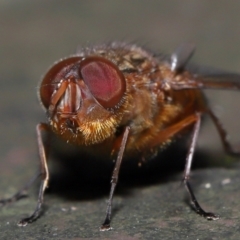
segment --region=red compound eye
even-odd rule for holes
[[[88,87],[91,93],[98,102],[105,108],[112,108],[116,106],[120,101],[122,97],[126,90],[126,84],[125,79],[122,73],[117,66],[110,61],[104,58],[95,56],[96,57],[89,57],[84,60],[80,63],[80,75],[82,76],[83,80]]]
[[[58,85],[62,79],[65,79],[65,77],[74,67],[81,59],[80,57],[69,57],[58,62],[51,67],[45,75],[41,83],[39,93],[40,99],[45,108],[48,108],[54,91],[55,90],[59,87]]]

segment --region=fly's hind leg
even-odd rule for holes
[[[234,156],[240,156],[240,148],[236,149],[231,145],[227,138],[227,133],[220,122],[216,115],[210,110],[207,111],[207,112],[210,116],[213,121],[215,126],[216,126],[218,132],[223,146],[227,154]]]
[[[35,181],[35,180],[42,174],[39,173],[35,174],[33,178],[28,181],[25,186],[24,186],[17,192],[12,196],[8,198],[2,199],[0,199],[0,204],[4,206],[4,205],[12,203],[21,199],[27,197],[27,192],[28,190]]]

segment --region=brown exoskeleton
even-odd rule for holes
[[[156,57],[149,52],[135,45],[129,45],[122,43],[113,43],[85,49],[75,55],[62,59],[51,67],[42,80],[40,85],[39,98],[47,113],[49,123],[41,123],[37,125],[37,137],[40,155],[41,167],[40,173],[42,180],[39,193],[38,202],[35,210],[31,216],[20,221],[19,225],[24,226],[38,218],[40,214],[43,201],[43,196],[49,180],[48,166],[42,136],[42,130],[50,129],[69,143],[77,144],[81,148],[85,150],[96,147],[109,156],[116,154],[116,161],[112,177],[110,194],[105,219],[100,230],[109,230],[113,195],[117,184],[120,167],[123,159],[131,158],[131,156],[148,157],[168,144],[177,136],[181,136],[186,132],[192,131],[191,143],[187,154],[183,182],[187,189],[196,212],[210,220],[214,220],[219,217],[213,213],[205,212],[197,202],[189,182],[189,177],[193,155],[200,127],[202,114],[207,114],[211,117],[217,128],[226,151],[231,154],[238,154],[227,141],[225,132],[218,120],[204,100],[201,89],[208,88],[235,90],[240,90],[240,75],[226,74],[207,76],[202,76],[187,70],[189,60],[195,48],[191,45],[183,45],[174,52],[170,59]],[[9,199],[1,200],[3,204],[20,198],[23,192],[29,185]],[[93,155],[99,152],[92,151]]]

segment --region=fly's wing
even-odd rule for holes
[[[171,55],[170,62],[171,70],[175,71],[176,75],[182,75],[180,81],[171,81],[171,87],[176,90],[185,89],[203,88],[208,89],[212,89],[235,90],[240,90],[240,74],[236,73],[231,73],[214,68],[204,66],[200,67],[193,64],[189,64],[189,61],[193,54],[195,49],[194,44],[183,44],[175,50],[175,52]]]
[[[214,89],[233,90],[240,90],[240,74],[228,73],[223,73],[218,73],[209,75],[197,76],[197,74],[194,78],[195,80],[194,82],[196,83],[192,84],[190,84],[189,87],[191,87],[191,85],[195,88],[195,86],[198,87],[209,89]]]
[[[170,61],[171,70],[177,72],[175,73],[179,73],[183,71],[186,66],[193,55],[195,50],[195,46],[194,44],[186,43],[188,44],[183,44],[181,45],[177,48],[176,49],[171,56]]]

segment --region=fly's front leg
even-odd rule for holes
[[[198,202],[194,194],[191,186],[189,181],[190,173],[192,162],[194,151],[196,146],[196,142],[198,137],[199,132],[201,123],[201,117],[200,113],[197,113],[197,119],[194,127],[193,134],[191,139],[191,143],[189,149],[186,160],[186,163],[184,173],[183,182],[189,194],[193,205],[197,213],[206,218],[209,220],[217,220],[219,217],[213,213],[209,212],[205,212],[201,207]]]
[[[113,175],[112,173],[111,188],[108,203],[107,207],[105,220],[100,229],[100,231],[107,231],[111,229],[110,223],[111,219],[112,206],[112,202],[115,189],[118,181],[119,171],[121,166],[123,155],[126,145],[130,129],[130,127],[126,127],[125,131],[124,132],[120,148],[118,154],[116,162],[114,168]]]
[[[38,124],[36,128],[38,145],[40,158],[40,162],[41,172],[40,174],[42,178],[41,184],[39,192],[38,200],[37,205],[34,211],[30,216],[19,221],[18,226],[26,226],[27,224],[32,222],[36,220],[40,215],[42,207],[43,202],[43,198],[45,190],[48,185],[49,177],[48,167],[47,164],[46,155],[44,145],[42,137],[42,131],[44,130],[48,130],[48,126],[45,124],[42,123]]]

